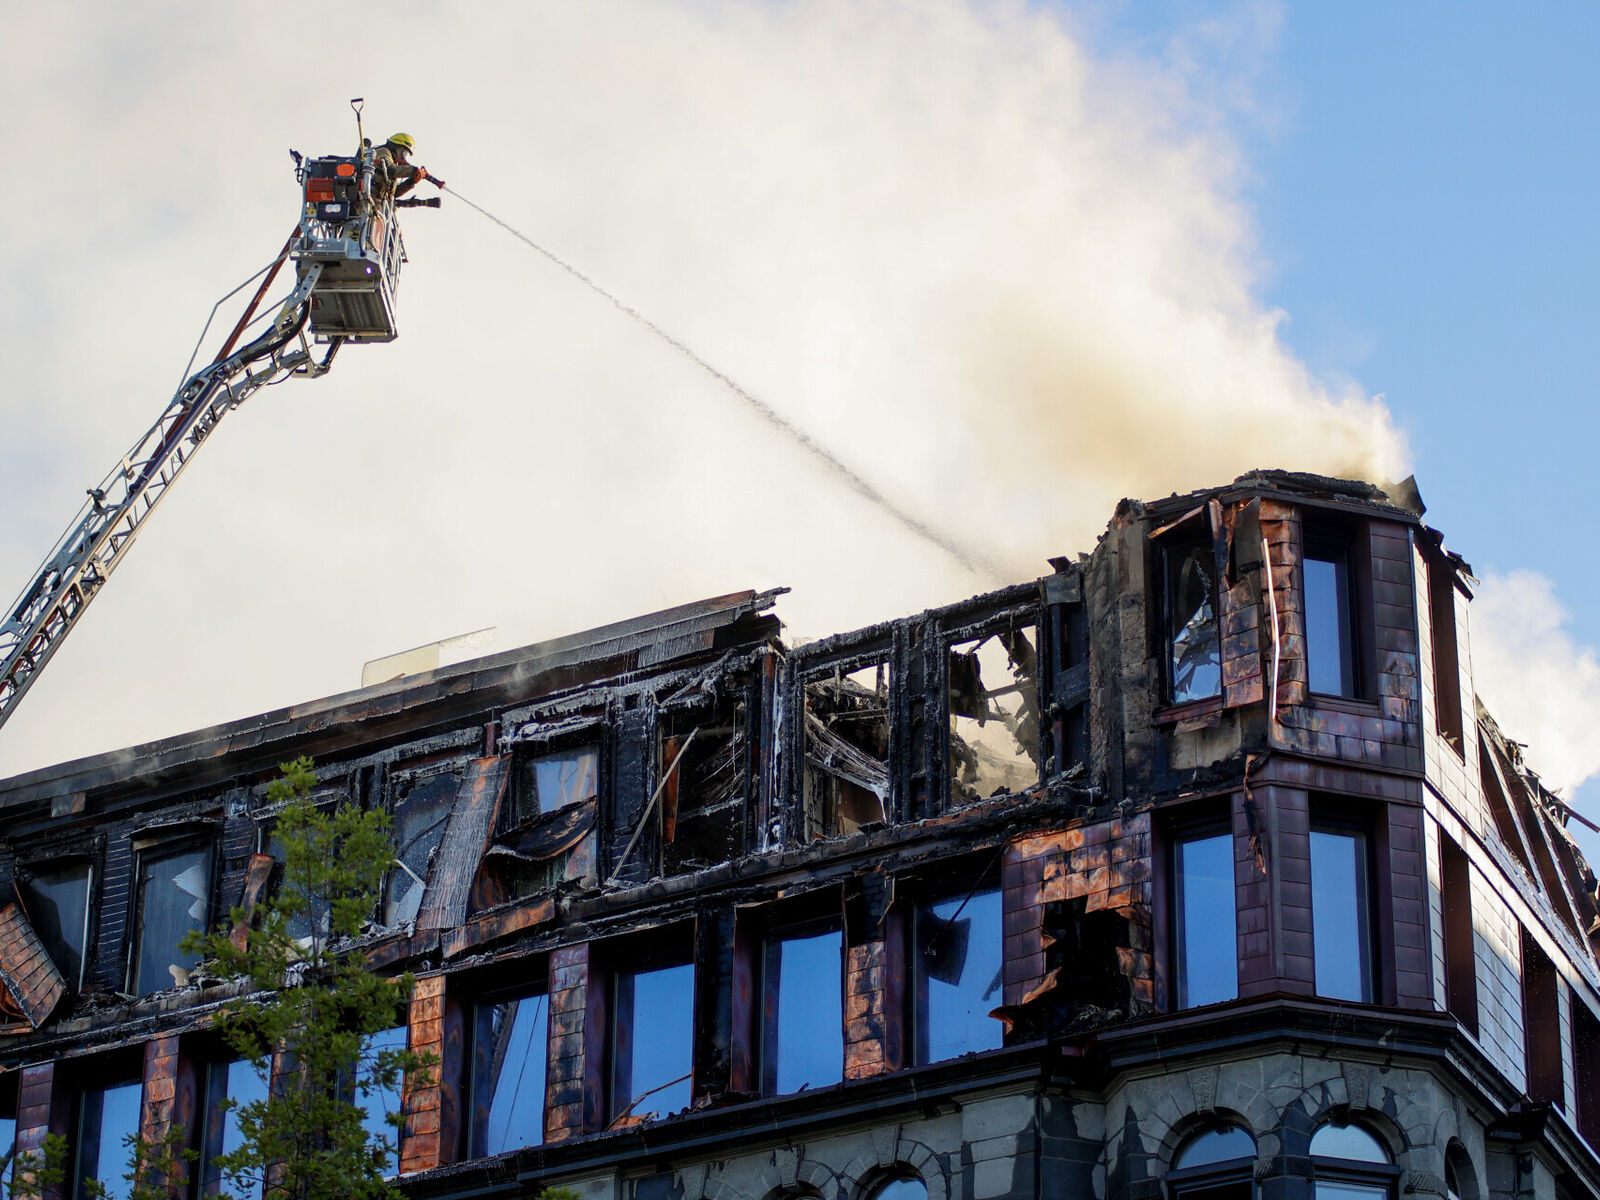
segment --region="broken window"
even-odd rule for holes
[[[554,750],[547,749],[517,756],[515,790],[516,819],[518,823],[580,803],[596,799],[599,791],[599,753],[597,745],[591,743]]]
[[[1253,1172],[1257,1151],[1256,1143],[1247,1131],[1237,1126],[1219,1126],[1193,1135],[1174,1157],[1172,1170],[1166,1176],[1171,1200],[1250,1200],[1254,1193]]]
[[[1314,693],[1354,698],[1360,694],[1351,554],[1347,543],[1307,538],[1303,561],[1305,639],[1309,690]]]
[[[199,956],[180,950],[180,943],[187,932],[206,929],[209,907],[211,855],[209,846],[200,845],[176,850],[165,848],[142,852],[139,857],[138,920],[134,959],[130,973],[133,993],[142,995],[184,985]]]
[[[611,1110],[612,1124],[673,1113],[687,1107],[691,1101],[694,982],[693,967],[688,962],[647,970],[618,972],[614,979]]]
[[[110,1085],[85,1088],[77,1097],[71,1196],[91,1195],[91,1181],[98,1181],[107,1200],[126,1200],[130,1186],[123,1177],[127,1169],[129,1142],[138,1136],[140,1124],[142,1085],[138,1078],[125,1079]]]
[[[986,798],[1001,792],[1018,792],[1039,783],[1040,729],[1037,686],[1038,671],[1036,627],[1006,628],[950,647],[947,697],[950,726],[949,766],[952,800],[958,803]]]
[[[1217,584],[1214,549],[1209,541],[1170,548],[1165,553],[1165,609],[1168,675],[1171,703],[1180,704],[1222,695],[1220,628],[1217,617]]]
[[[392,795],[392,830],[396,852],[395,865],[386,883],[382,916],[382,925],[393,926],[414,920],[420,910],[431,858],[441,839],[459,788],[461,772],[458,766],[395,777]]]
[[[63,864],[28,871],[25,887],[25,902],[29,921],[66,982],[75,988],[82,985],[85,950],[87,943],[92,873],[89,863]]]
[[[1173,847],[1173,942],[1177,1009],[1195,1007],[1235,999],[1238,991],[1237,917],[1233,837],[1226,827],[1214,826],[1180,832]]]
[[[843,932],[837,929],[790,933],[768,940],[765,956],[763,1058],[763,1089],[766,1094],[779,1095],[839,1083],[843,1077]]]
[[[714,711],[679,712],[663,718],[660,745],[660,770],[672,772],[662,787],[660,802],[664,868],[670,873],[695,870],[740,857],[745,852],[750,768],[745,704],[722,701]]]
[[[482,1157],[543,1143],[549,1019],[548,996],[542,993],[482,1002],[476,1005],[471,1073],[471,1157]]]
[[[889,796],[890,664],[880,660],[849,672],[840,666],[828,673],[811,676],[804,685],[805,767],[803,785],[804,813],[803,840],[854,832],[864,825],[883,821]]]
[[[235,1176],[225,1177],[217,1161],[219,1155],[235,1153],[245,1144],[239,1125],[238,1107],[266,1100],[267,1086],[261,1071],[247,1060],[213,1061],[206,1073],[205,1118],[201,1133],[199,1176],[202,1196],[211,1196],[227,1194],[241,1200],[260,1200],[265,1186],[260,1178],[245,1180]]]
[[[914,1009],[913,1020],[917,1063],[930,1063],[1002,1045],[1002,1025],[988,1014],[1003,1003],[1001,892],[993,888],[921,905],[915,915]]]
[[[407,1049],[408,1028],[402,1024],[364,1037],[356,1075],[354,1102],[362,1111],[364,1128],[372,1139],[382,1139],[386,1146],[384,1169],[386,1176],[398,1173],[398,1147],[400,1131],[391,1119],[402,1111],[402,1089],[400,1079],[385,1080],[378,1064],[378,1056],[385,1052],[401,1052]]]
[[[1310,832],[1310,864],[1312,899],[1313,946],[1316,995],[1368,1003],[1374,999],[1369,853],[1366,831],[1353,826],[1315,822]]]

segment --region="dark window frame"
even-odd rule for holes
[[[905,1046],[908,1063],[917,1066],[949,1061],[968,1052],[986,1053],[1004,1046],[1003,1027],[996,1021],[994,1027],[998,1040],[995,1045],[960,1051],[955,1055],[931,1058],[928,978],[925,974],[922,953],[923,923],[934,906],[956,901],[959,907],[945,920],[955,921],[978,895],[994,895],[999,906],[995,945],[1004,966],[1005,897],[1003,880],[997,872],[974,864],[946,864],[947,869],[960,872],[960,882],[934,887],[930,881],[922,880],[919,885],[908,880],[911,903],[906,924],[905,975]],[[1004,977],[994,1007],[1004,1004]]]
[[[178,856],[196,850],[202,850],[206,857],[206,912],[200,923],[201,930],[210,931],[216,914],[217,889],[221,855],[217,835],[209,828],[202,831],[190,831],[180,835],[144,841],[136,838],[132,856],[132,886],[130,901],[132,908],[128,922],[125,953],[125,991],[136,996],[152,995],[175,988],[175,983],[147,992],[140,990],[139,983],[143,968],[146,907],[145,876],[147,864]]]
[[[1173,1157],[1173,1163],[1179,1162],[1190,1145],[1206,1133],[1231,1129],[1238,1130],[1250,1138],[1254,1152],[1250,1155],[1187,1167],[1175,1166],[1166,1172],[1163,1180],[1168,1200],[1219,1200],[1216,1194],[1220,1189],[1243,1187],[1242,1197],[1235,1194],[1230,1200],[1253,1200],[1257,1193],[1254,1167],[1259,1156],[1259,1145],[1249,1130],[1235,1122],[1223,1122],[1193,1131],[1183,1139]]]
[[[1313,690],[1310,670],[1311,632],[1306,628],[1306,694],[1311,703],[1354,704],[1369,709],[1377,704],[1377,664],[1372,553],[1368,522],[1355,517],[1305,507],[1301,512],[1301,560],[1295,572],[1298,579],[1302,622],[1306,621],[1308,604],[1305,560],[1344,562],[1343,596],[1336,597],[1344,604],[1345,618],[1340,631],[1345,645],[1342,652],[1349,675],[1347,690],[1333,692]]]
[[[632,1024],[623,1032],[624,1020],[631,1021],[635,1011],[629,990],[637,976],[667,969],[687,968],[690,989],[688,1043],[689,1072],[686,1080],[692,1105],[696,1081],[697,1028],[700,1018],[699,973],[695,964],[692,925],[656,931],[649,941],[632,936],[604,949],[605,1025],[603,1075],[600,1083],[603,1097],[604,1129],[609,1130],[624,1118],[653,1110],[641,1102],[657,1097],[684,1080],[674,1080],[643,1093],[633,1090],[631,1049],[637,1042]],[[630,1059],[624,1064],[620,1053],[625,1045],[630,1051]]]
[[[1159,603],[1157,619],[1162,666],[1161,675],[1162,698],[1165,704],[1174,708],[1220,704],[1224,694],[1222,671],[1222,648],[1221,579],[1216,567],[1216,544],[1208,529],[1200,534],[1176,531],[1157,542],[1155,559],[1159,567]],[[1174,667],[1174,644],[1180,630],[1187,622],[1180,625],[1174,586],[1174,572],[1179,560],[1198,553],[1208,561],[1213,577],[1210,581],[1210,603],[1216,659],[1217,688],[1202,694],[1178,696]]]
[[[1339,805],[1340,811],[1330,812],[1328,800],[1312,800],[1307,837],[1307,857],[1311,895],[1310,907],[1313,939],[1313,992],[1318,998],[1355,1003],[1383,1003],[1389,975],[1384,967],[1385,959],[1384,931],[1392,924],[1386,917],[1381,875],[1378,869],[1380,833],[1376,814],[1360,809],[1358,800]],[[1361,852],[1356,861],[1360,871],[1356,893],[1365,927],[1357,944],[1364,968],[1360,998],[1336,997],[1317,991],[1315,985],[1315,940],[1318,921],[1315,900],[1316,884],[1311,836],[1318,833],[1358,838]]]
[[[1457,842],[1441,829],[1439,833],[1440,889],[1442,908],[1442,935],[1445,969],[1445,1008],[1474,1036],[1479,1035],[1479,1021],[1476,970],[1476,949],[1472,907],[1471,866],[1469,856]]]
[[[1184,844],[1216,837],[1226,837],[1230,849],[1228,862],[1233,863],[1237,853],[1230,796],[1195,806],[1191,811],[1162,824],[1163,859],[1165,867],[1164,935],[1167,968],[1164,973],[1170,982],[1167,989],[1167,1008],[1173,1013],[1204,1005],[1186,1005],[1184,972],[1185,956],[1183,949],[1184,924],[1182,910],[1184,890],[1179,855]],[[1234,922],[1232,955],[1235,967],[1233,996],[1205,1003],[1225,1003],[1239,998],[1238,905],[1238,886],[1236,872],[1232,891]]]
[[[500,1004],[542,998],[545,1002],[545,1039],[539,1050],[546,1087],[539,1096],[538,1140],[524,1145],[544,1146],[548,1123],[547,1097],[550,1045],[553,1018],[549,1007],[550,995],[548,962],[518,960],[520,979],[514,982],[503,978],[498,985],[473,990],[467,1000],[467,1047],[461,1081],[463,1098],[462,1155],[464,1159],[477,1159],[510,1152],[522,1146],[496,1152],[486,1149],[494,1096],[484,1075],[485,1055],[484,1037],[491,1027],[490,1008]]]
[[[80,865],[86,868],[85,897],[85,914],[82,932],[83,944],[79,954],[77,978],[69,978],[59,962],[52,958],[63,979],[74,993],[81,992],[91,977],[99,926],[98,914],[99,906],[95,902],[95,894],[102,875],[101,855],[89,848],[64,853],[51,853],[48,857],[32,858],[17,864],[18,888],[25,906],[32,898],[29,894],[36,875],[55,873]],[[30,925],[43,944],[44,938],[38,926],[36,913],[26,910]]]
[[[1308,1150],[1317,1133],[1327,1126],[1344,1127],[1355,1126],[1374,1140],[1389,1160],[1382,1164],[1363,1160],[1344,1159],[1323,1155],[1311,1154],[1311,1200],[1317,1200],[1316,1183],[1321,1180],[1358,1186],[1385,1189],[1385,1200],[1394,1200],[1398,1193],[1402,1170],[1394,1161],[1386,1139],[1367,1126],[1356,1121],[1335,1118],[1318,1124],[1308,1140]]]
[[[199,1196],[217,1196],[227,1189],[232,1193],[237,1191],[225,1179],[215,1163],[215,1158],[226,1151],[226,1115],[221,1106],[224,1100],[240,1100],[229,1089],[227,1076],[236,1065],[255,1075],[255,1067],[249,1060],[230,1053],[219,1042],[211,1053],[202,1058],[200,1075],[202,1102],[197,1111],[196,1131],[198,1156],[193,1163],[193,1187]],[[243,1195],[242,1200],[260,1197],[263,1189],[259,1187]]]
[[[795,1092],[781,1092],[776,1084],[779,1065],[778,1045],[781,1031],[782,1014],[777,990],[772,985],[775,973],[774,962],[783,942],[836,933],[839,937],[840,960],[838,1029],[840,1045],[839,1079],[805,1087],[830,1086],[843,1080],[846,1043],[844,1031],[846,1002],[848,944],[843,919],[835,914],[768,924],[762,937],[760,968],[761,985],[758,993],[761,997],[758,1048],[759,1077],[761,1093],[767,1096],[789,1095]]]
[[[968,804],[982,803],[991,797],[981,796],[974,799],[957,798],[953,769],[953,732],[951,725],[956,716],[951,710],[951,661],[957,646],[970,642],[984,643],[1005,633],[1030,634],[1033,657],[1033,704],[1035,725],[1030,756],[1035,762],[1035,774],[1027,787],[1037,786],[1044,778],[1052,737],[1043,713],[1046,662],[1044,642],[1046,617],[1038,607],[1023,609],[1012,606],[981,619],[941,627],[939,631],[940,646],[938,678],[938,694],[943,698],[939,729],[936,738],[944,770],[945,793],[943,803],[946,811]],[[1023,686],[1014,682],[1010,685],[986,690],[993,692],[1003,692]],[[1020,738],[1017,743],[1028,753],[1028,748]],[[895,688],[891,679],[890,692]]]
[[[88,1158],[88,1141],[84,1136],[89,1127],[89,1098],[93,1095],[104,1097],[111,1092],[133,1087],[139,1089],[132,1132],[138,1132],[142,1123],[144,1099],[142,1056],[138,1049],[116,1051],[75,1062],[69,1067],[68,1146],[67,1180],[64,1195],[78,1196],[86,1179],[94,1178],[104,1182],[107,1173],[112,1181],[120,1181],[128,1163],[121,1138],[115,1141],[115,1160],[109,1172],[99,1160],[104,1138],[100,1132],[103,1110],[95,1117],[97,1134],[92,1167]]]

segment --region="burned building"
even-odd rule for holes
[[[224,1051],[213,1022],[234,985],[209,980],[177,950],[179,939],[274,886],[276,845],[266,787],[285,759],[314,757],[321,801],[383,808],[393,817],[397,858],[361,953],[378,972],[415,971],[418,984],[390,1040],[439,1055],[439,1070],[388,1099],[406,1114],[395,1167],[413,1197],[523,1196],[560,1184],[591,1200],[1248,1200],[1579,1200],[1600,1188],[1600,1013],[1596,881],[1566,829],[1570,814],[1476,701],[1468,645],[1471,570],[1423,522],[1415,491],[1266,471],[1204,493],[1119,506],[1097,548],[1032,582],[799,647],[784,646],[771,593],[731,595],[0,783],[0,1138],[28,1150],[54,1130],[72,1141],[75,1170],[92,1175],[123,1133],[177,1131],[201,1156],[178,1195],[212,1190],[205,1157],[229,1134],[218,1103],[262,1086]]]

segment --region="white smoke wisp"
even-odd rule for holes
[[[824,0],[787,4],[599,0],[581,5],[353,6],[370,75],[339,78],[305,40],[327,12],[297,0],[258,10],[129,0],[110,22],[83,3],[23,9],[9,33],[23,47],[2,85],[21,124],[10,143],[36,176],[73,180],[0,248],[0,347],[14,383],[0,395],[0,508],[0,587],[19,587],[90,483],[160,410],[210,303],[277,250],[297,208],[285,147],[328,154],[351,144],[348,95],[366,93],[368,133],[412,132],[422,162],[679,338],[908,511],[1024,580],[1044,571],[1047,556],[1090,549],[1118,499],[1215,484],[1256,466],[1396,478],[1406,452],[1382,401],[1315,380],[1280,339],[1282,316],[1263,305],[1238,153],[1212,105],[1226,81],[1195,90],[1181,65],[1097,60],[1060,10],[1013,0]],[[397,343],[346,350],[326,380],[263,393],[220,429],[0,738],[0,773],[203,726],[353,687],[363,661],[464,631],[496,625],[507,648],[741,587],[793,586],[780,611],[797,631],[821,635],[946,602],[991,586],[848,493],[696,368],[446,193],[444,209],[405,214],[408,250]]]
[[[1600,659],[1592,647],[1580,644],[1569,629],[1570,613],[1556,596],[1553,581],[1534,570],[1516,570],[1504,573],[1485,573],[1471,607],[1472,659],[1477,690],[1506,735],[1527,745],[1527,762],[1547,786],[1570,797],[1572,790],[1600,772]]]

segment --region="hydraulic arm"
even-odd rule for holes
[[[187,378],[156,421],[97,487],[16,600],[0,614],[0,726],[7,719],[130,548],[137,535],[221,419],[261,387],[294,375],[316,378],[326,372],[344,342],[386,342],[395,339],[395,294],[405,253],[391,198],[373,193],[374,151],[363,139],[355,156],[305,159],[294,154],[302,195],[301,221],[214,362]],[[266,330],[234,350],[282,263],[293,257],[297,281]],[[318,343],[327,347],[319,360],[313,350]]]

